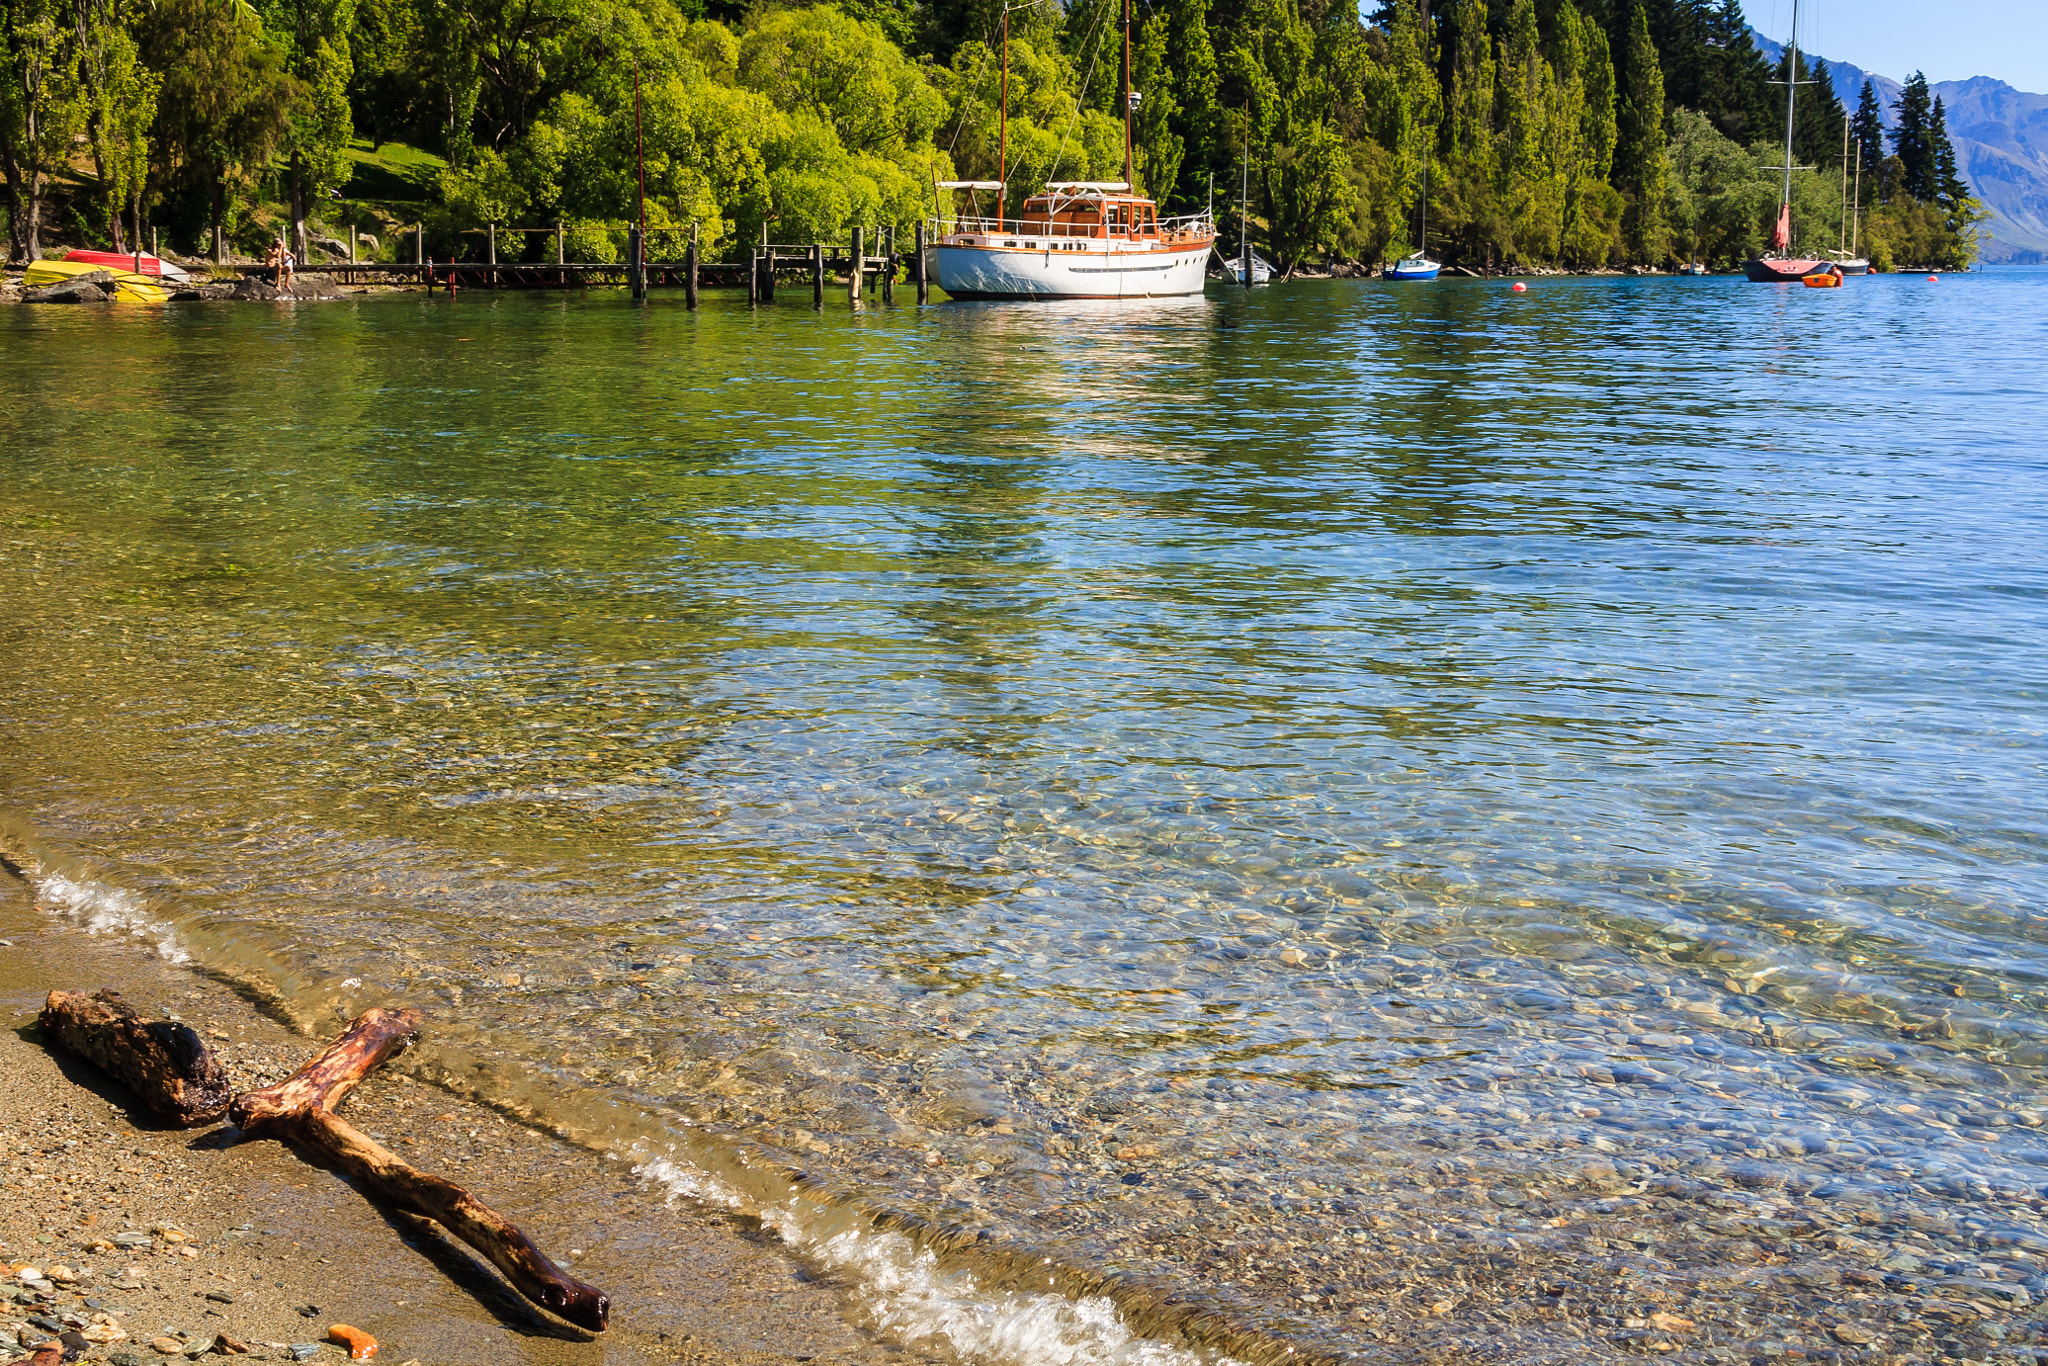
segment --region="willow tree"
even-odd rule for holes
[[[63,17],[53,0],[0,0],[0,65],[4,65],[4,85],[0,85],[0,172],[4,172],[8,198],[12,259],[38,260],[47,175],[51,167],[61,165],[80,117],[73,72],[68,65]]]

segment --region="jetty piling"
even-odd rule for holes
[[[864,258],[864,229],[857,226],[852,229],[849,269],[848,296],[849,302],[857,304],[861,301]]]
[[[698,291],[699,287],[698,262],[698,225],[694,220],[691,225],[690,239],[686,248],[685,273],[685,292],[687,309],[694,311],[699,307]]]
[[[920,306],[929,303],[929,293],[926,262],[926,225],[921,221],[915,227],[914,242],[915,254],[912,266],[913,276],[916,287],[916,301]]]
[[[496,225],[494,221],[487,227],[487,246],[489,273],[488,280],[490,287],[495,289],[497,285],[496,267],[497,263],[496,240]]]
[[[888,225],[881,229],[884,245],[883,257],[886,263],[881,273],[881,291],[884,304],[893,305],[893,287],[897,268],[895,234],[894,225]]]
[[[823,245],[815,243],[811,245],[810,264],[814,310],[822,310],[824,301],[825,271]]]

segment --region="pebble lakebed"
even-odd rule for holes
[[[918,314],[612,314],[521,299],[454,311],[329,309],[259,324],[195,313],[191,344],[249,358],[201,402],[172,387],[134,411],[189,467],[95,446],[105,401],[47,378],[22,483],[0,505],[33,561],[9,696],[27,737],[12,797],[45,910],[233,974],[307,1021],[368,1004],[419,1004],[437,1024],[417,1065],[636,1160],[648,1186],[772,1220],[801,1186],[974,1244],[995,1288],[1110,1286],[1137,1323],[1198,1301],[1266,1331],[1264,1350],[1372,1360],[2024,1356],[2042,1331],[2042,1019],[2037,731],[2029,726],[2039,503],[2012,439],[2039,400],[1995,385],[2006,342],[1945,314],[2009,283],[1972,279],[1937,297],[1880,281],[1841,299],[1844,332],[1814,338],[1780,294],[1666,282],[1544,285],[1527,328],[1475,287],[1408,295],[1320,286],[1143,315],[948,309]],[[872,1321],[910,1341],[949,1339],[873,1300]],[[723,1145],[765,1155],[743,1175],[705,1173]]]

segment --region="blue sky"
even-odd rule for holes
[[[1800,0],[1801,47],[1827,58],[1841,60],[1897,79],[1923,69],[1931,81],[1957,80],[1979,75],[1991,76],[2027,92],[2048,93],[2048,0],[1946,0],[1936,5],[1923,0]],[[1789,35],[1793,0],[1744,0],[1744,11],[1755,29],[1783,43]]]

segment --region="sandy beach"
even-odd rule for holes
[[[420,1166],[468,1184],[515,1218],[550,1253],[614,1295],[613,1329],[599,1338],[550,1320],[518,1299],[482,1261],[423,1222],[378,1210],[340,1178],[267,1141],[240,1142],[225,1124],[183,1132],[161,1128],[85,1061],[42,1048],[33,1022],[49,988],[114,986],[150,1017],[177,1016],[208,1037],[240,1089],[285,1077],[317,1048],[221,984],[158,958],[141,945],[42,922],[20,880],[0,874],[0,1009],[0,1257],[9,1273],[0,1286],[0,1361],[66,1330],[87,1339],[89,1360],[128,1363],[213,1355],[252,1360],[347,1360],[347,1350],[326,1338],[332,1324],[354,1325],[379,1339],[378,1360],[395,1364],[726,1362],[746,1366],[920,1359],[870,1342],[846,1323],[835,1285],[813,1279],[760,1233],[714,1215],[663,1219],[670,1241],[658,1249],[632,1245],[630,1230],[648,1226],[647,1196],[623,1179],[599,1189],[550,1181],[550,1173],[587,1167],[589,1155],[391,1071],[372,1078],[345,1111]]]

